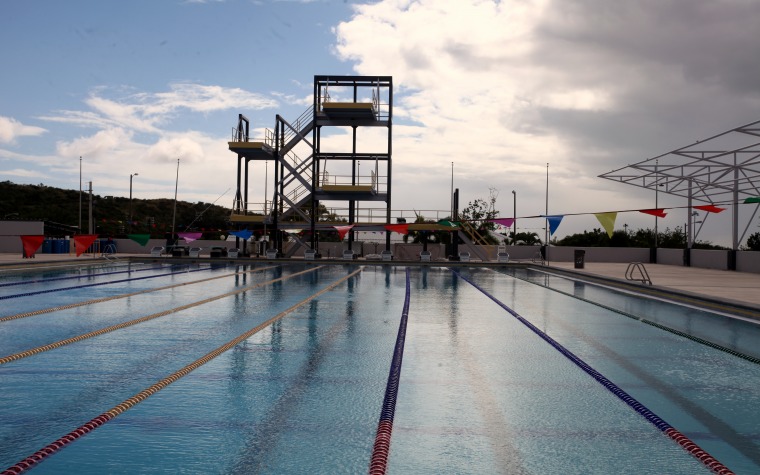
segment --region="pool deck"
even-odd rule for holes
[[[760,313],[760,274],[655,264],[645,264],[645,268],[652,282],[652,286],[640,284],[642,288],[658,289],[686,295],[704,298],[728,304],[747,307]],[[70,254],[39,254],[33,259],[26,259],[17,254],[0,254],[0,269],[16,269],[28,267],[37,267],[42,264],[61,265],[76,263],[87,264],[94,262],[102,262],[102,258],[95,258],[91,255],[83,255],[78,258]],[[629,263],[612,263],[586,262],[583,269],[574,269],[574,262],[551,262],[547,270],[567,271],[587,276],[605,279],[615,282],[626,282],[625,275]],[[119,255],[119,257],[150,259],[150,255],[140,254]],[[467,264],[458,262],[449,264],[458,266],[467,265],[479,266],[484,263],[475,261]],[[420,265],[419,261],[408,262],[402,261],[393,261],[398,265]],[[381,264],[379,261],[366,261],[359,259],[353,263]],[[434,262],[438,265],[448,265],[448,263]],[[346,263],[338,258],[332,261]],[[493,266],[497,263],[489,263],[485,265]]]

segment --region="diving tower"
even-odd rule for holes
[[[309,229],[311,238],[310,247],[318,251],[317,233],[329,220],[344,224],[382,225],[391,221],[392,119],[392,76],[328,76],[316,75],[314,79],[313,104],[292,122],[276,114],[274,130],[266,129],[262,139],[251,138],[249,120],[240,113],[228,149],[237,154],[237,189],[230,221],[236,225],[266,232],[277,251],[282,253],[283,231],[295,229]],[[273,178],[265,178],[264,203],[249,202],[251,160],[273,162]],[[370,216],[384,215],[384,223],[363,220],[358,208],[375,210]],[[335,212],[324,216],[328,203]],[[386,249],[390,250],[390,236],[386,235]],[[349,249],[353,241],[352,232],[349,236]],[[367,143],[376,148],[368,151]],[[271,184],[271,201],[268,195]]]

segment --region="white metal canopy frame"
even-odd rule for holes
[[[691,208],[695,200],[699,204],[732,205],[732,249],[737,250],[758,211],[760,204],[756,205],[741,236],[738,232],[740,199],[760,196],[760,121],[756,121],[643,161],[599,175],[599,177],[648,189],[667,194],[686,198],[688,202],[688,218],[687,225],[688,247],[692,246],[693,213]]]

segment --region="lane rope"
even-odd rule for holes
[[[721,475],[734,475],[732,471],[700,447],[661,418],[589,365],[577,356],[498,299],[492,295],[469,278],[462,275],[456,270],[450,268],[451,272],[474,287],[522,323],[597,381],[669,437],[677,443],[689,453],[714,472]]]
[[[391,364],[382,408],[378,425],[369,468],[369,475],[385,475],[387,468],[387,463],[390,450],[391,438],[401,370],[410,302],[410,269],[406,267],[406,293],[393,356]]]
[[[66,276],[49,278],[43,278],[31,280],[14,281],[10,282],[0,283],[0,287],[8,287],[29,284],[44,283],[65,280],[78,280],[104,276],[138,272],[143,272],[157,269],[155,267],[151,267],[147,268],[113,271],[81,275]],[[170,267],[177,267],[176,265]],[[163,265],[158,267],[164,267]]]
[[[280,281],[285,280],[314,271],[323,266],[319,266],[296,273],[238,289],[227,293],[212,297],[174,308],[106,327],[73,337],[13,354],[4,357],[0,357],[0,365],[14,361],[80,341],[145,322],[164,316],[208,303]]]
[[[245,271],[241,271],[203,279],[143,290],[130,293],[122,294],[79,302],[43,309],[16,314],[3,317],[0,317],[0,323],[11,320],[50,313],[109,301],[126,298],[143,294],[206,282],[231,276],[252,273],[272,269],[277,266],[269,266]]]
[[[93,283],[67,287],[56,288],[3,296],[0,296],[0,300],[3,300],[43,294],[48,293],[92,287],[120,283],[142,280],[194,272],[199,272],[211,270],[211,267],[204,267],[197,269],[189,269],[180,271],[154,275],[124,279],[120,279],[106,282]]]
[[[361,267],[355,271],[345,276],[316,293],[295,304],[287,309],[208,353],[202,357],[147,388],[65,435],[3,471],[1,475],[17,475],[31,468],[79,438],[94,430],[138,404],[154,394],[225,352],[309,302],[329,291],[361,272],[365,267]]]

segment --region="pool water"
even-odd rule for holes
[[[125,266],[0,275],[0,468],[9,467],[246,332],[261,329],[30,468],[41,473],[367,473],[407,290],[405,267],[301,264],[261,264],[254,266],[132,264]],[[760,365],[609,310],[619,305],[623,311],[683,326],[685,322],[741,349],[760,340],[753,324],[670,303],[637,297],[525,268],[511,268],[503,272],[474,267],[458,269],[417,267],[409,269],[409,310],[387,473],[513,473],[518,474],[711,473],[703,464],[493,300],[500,301],[606,377],[736,473],[760,473],[760,419],[755,410],[760,399]],[[31,350],[138,319],[142,321],[36,353]],[[608,309],[578,298],[601,300]],[[11,361],[1,360],[8,355],[23,355]]]

